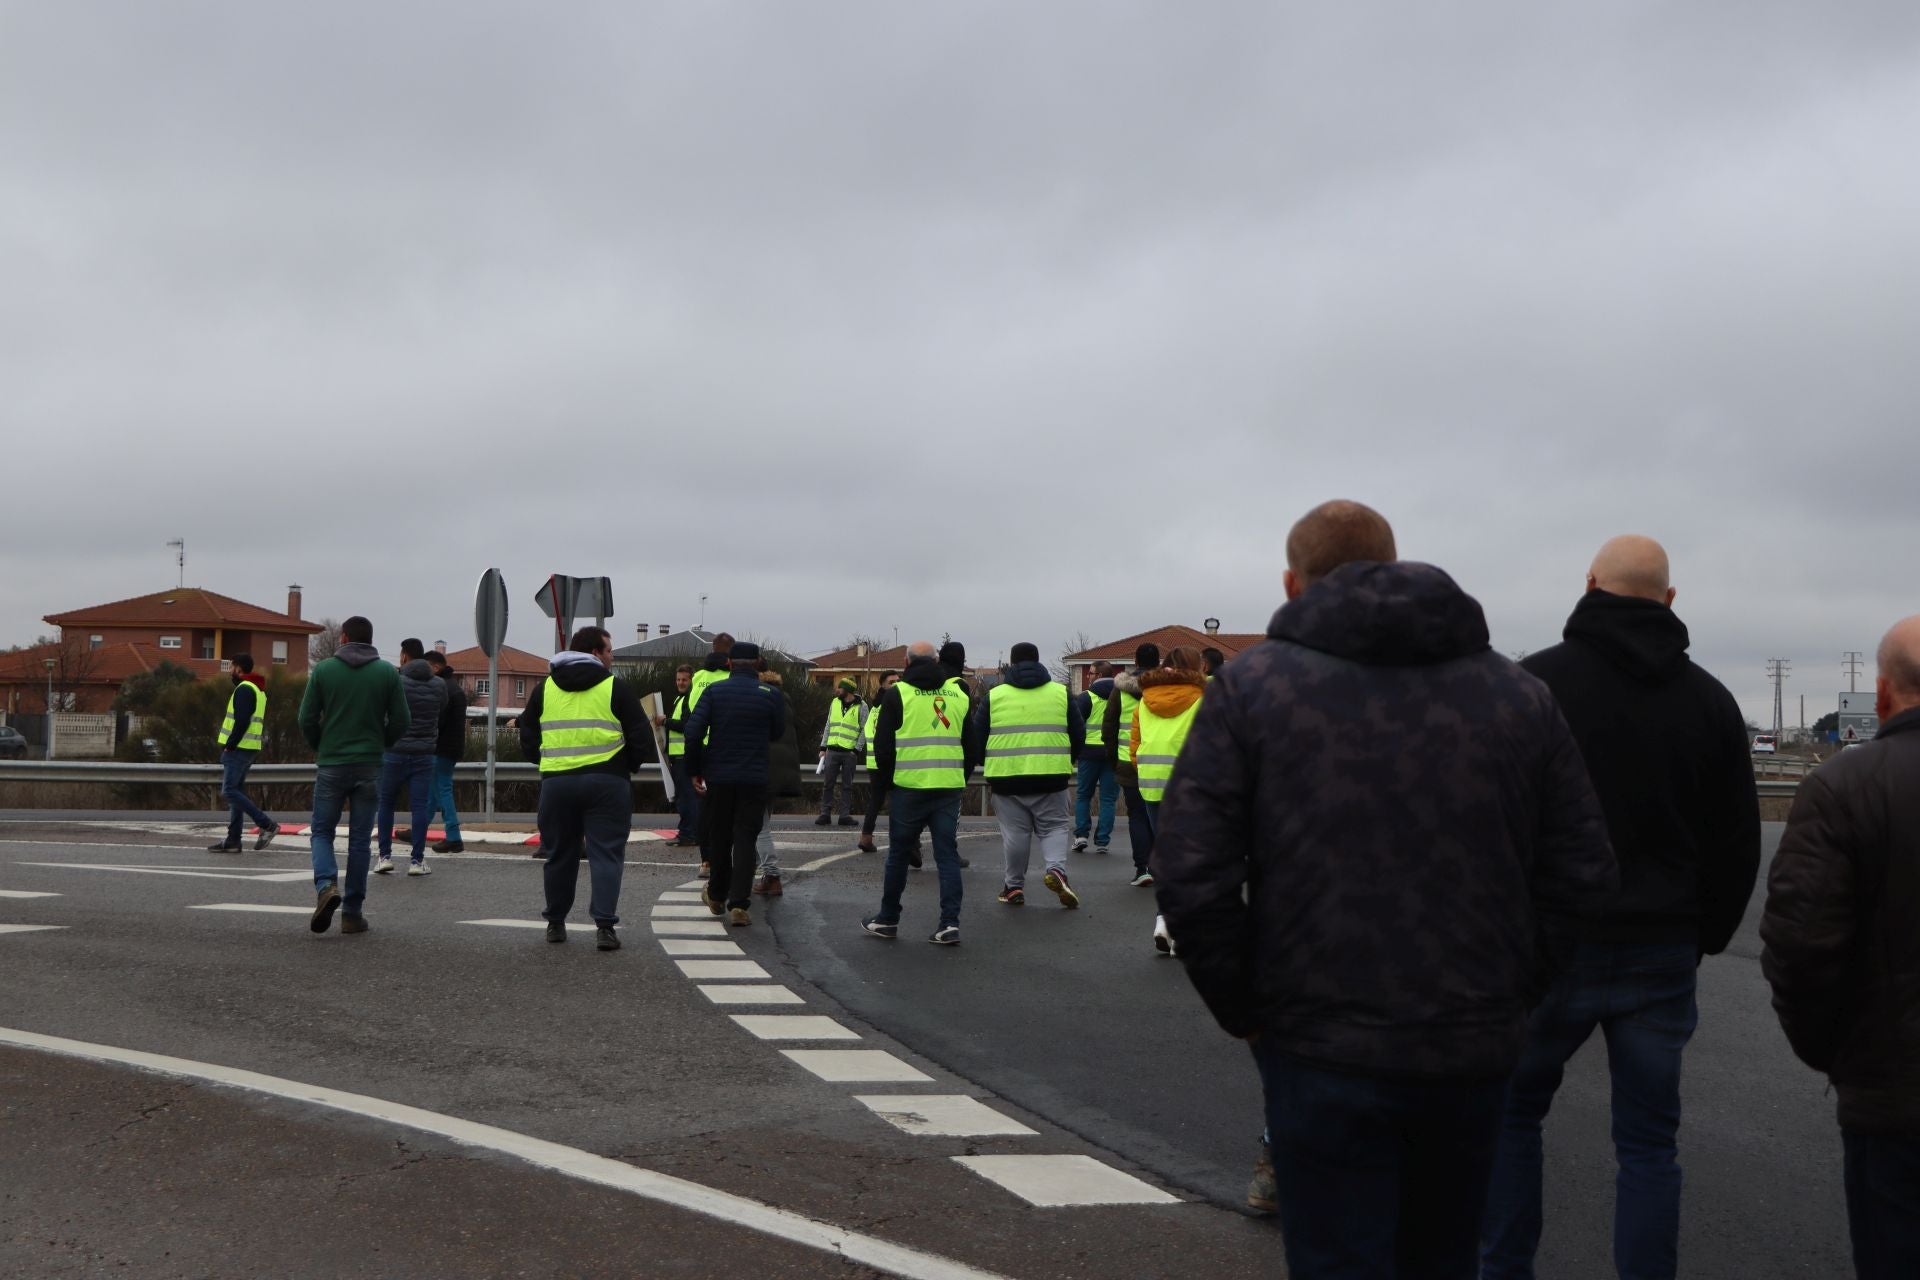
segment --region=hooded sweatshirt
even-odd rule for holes
[[[1440,570],[1421,564],[1365,562],[1340,567],[1276,612],[1264,641],[1236,655],[1208,687],[1157,816],[1152,866],[1160,908],[1196,987],[1224,1028],[1239,1036],[1257,1032],[1280,1052],[1327,1068],[1383,1077],[1495,1080],[1512,1071],[1525,1043],[1527,1011],[1547,987],[1564,944],[1545,922],[1604,899],[1619,883],[1602,813],[1570,731],[1547,687],[1491,648],[1481,607]]]
[[[233,731],[222,747],[227,750],[239,750],[256,709],[259,693],[266,689],[264,678],[257,672],[235,672],[233,700]]]
[[[421,657],[407,662],[400,670],[402,688],[409,708],[409,724],[402,737],[390,748],[395,755],[424,756],[433,754],[438,739],[441,714],[447,702],[447,687],[445,682],[436,677],[430,664]]]
[[[894,771],[895,753],[895,737],[904,717],[899,685],[884,690],[879,708],[879,724],[875,753],[880,775],[891,785]],[[951,678],[945,667],[932,657],[910,658],[900,683],[928,692],[939,692]],[[980,762],[969,735],[963,727],[964,768],[969,772]]]
[[[1077,763],[1084,746],[1085,736],[1084,716],[1075,698],[1066,699],[1066,728],[1070,743],[1070,767],[1068,772],[990,778],[989,787],[994,794],[1011,795],[1047,794],[1066,790],[1072,778],[1071,763]],[[986,743],[992,732],[991,715],[992,694],[991,690],[974,700],[967,728],[967,753],[969,759],[984,761]],[[1036,661],[1021,661],[1005,668],[1005,684],[1022,689],[1039,688],[1052,682],[1051,674],[1043,663]]]
[[[611,704],[614,717],[619,721],[625,741],[623,749],[609,760],[557,772],[579,774],[606,774],[627,779],[647,758],[653,732],[638,697],[624,679],[616,677],[591,654],[565,650],[552,658],[548,679],[565,692],[582,692],[611,679]],[[548,680],[538,681],[519,720],[519,736],[524,756],[529,760],[538,762],[541,737],[540,722]]]
[[[1521,664],[1553,690],[1580,750],[1604,810],[1621,874],[1621,888],[1593,914],[1567,923],[1576,936],[1606,942],[1687,942],[1709,955],[1724,950],[1741,921],[1755,884],[1760,858],[1761,830],[1744,716],[1729,691],[1688,658],[1688,629],[1667,605],[1655,601],[1591,590],[1577,603],[1565,627],[1563,643],[1530,655]]]
[[[378,650],[371,644],[348,642],[312,670],[297,716],[303,736],[315,752],[319,766],[380,764],[384,752],[400,740],[410,725],[411,713],[398,670],[379,659]]]

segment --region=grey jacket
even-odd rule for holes
[[[432,667],[423,659],[414,659],[401,668],[401,685],[410,711],[410,721],[407,731],[390,749],[393,753],[407,755],[433,755],[437,743],[439,719],[447,697],[446,683],[434,676]]]

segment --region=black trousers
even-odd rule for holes
[[[892,784],[876,770],[868,773],[869,789],[869,796],[862,829],[863,836],[871,837],[876,827],[878,817],[883,811]]]
[[[632,787],[627,778],[604,773],[548,773],[540,782],[538,824],[546,850],[544,873],[545,909],[541,915],[550,922],[565,922],[575,900],[579,865],[584,855],[589,864],[590,892],[589,914],[597,925],[614,926],[618,921],[618,906],[633,808]]]
[[[732,907],[748,907],[756,861],[756,840],[765,817],[769,784],[710,783],[702,808],[703,818],[710,821],[714,846],[709,862],[708,894]]]

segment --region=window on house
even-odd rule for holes
[[[212,660],[215,656],[214,640],[210,635],[200,638],[200,658],[204,660]]]
[[[475,679],[474,684],[474,690],[477,695],[488,695],[491,691],[491,683],[489,679],[485,677],[480,677]]]
[[[514,697],[522,699],[525,697],[526,689],[526,682],[524,678],[516,678],[515,682]]]
[[[288,661],[288,642],[284,640],[274,640],[272,644],[272,662],[276,665],[285,665]]]
[[[158,641],[158,647],[162,649],[182,649],[182,641],[180,636],[171,636],[161,635]]]
[[[89,647],[92,649],[97,649],[103,646],[103,636],[97,634],[89,636]]]

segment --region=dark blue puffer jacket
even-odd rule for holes
[[[751,662],[735,664],[728,678],[708,686],[687,722],[685,759],[688,773],[711,783],[767,785],[769,779],[769,746],[784,736],[786,724],[786,700],[781,691],[760,682]]]

